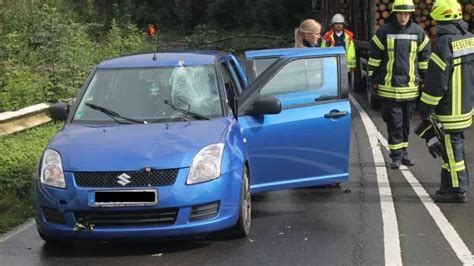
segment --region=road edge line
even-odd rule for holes
[[[436,224],[446,240],[456,255],[463,265],[474,265],[474,256],[452,225],[444,215],[439,207],[432,199],[429,194],[416,177],[406,166],[402,165],[400,171],[425,207],[428,212]],[[377,137],[384,148],[388,150],[388,142],[380,131],[377,129]],[[361,107],[355,98],[351,94],[351,101]]]
[[[366,131],[368,136],[374,160],[378,188],[380,197],[380,201],[383,224],[384,242],[384,253],[385,265],[402,265],[402,259],[399,235],[398,225],[393,198],[387,173],[385,161],[382,152],[379,141],[378,130],[368,115],[355,98],[351,95],[348,95],[351,101],[359,112]]]
[[[8,231],[4,234],[0,235],[0,243],[6,242],[8,240],[17,234],[27,229],[32,226],[35,222],[33,218],[30,218],[30,219],[14,228]]]

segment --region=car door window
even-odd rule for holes
[[[265,58],[255,59],[254,61],[255,75],[258,76],[267,68],[279,58],[277,57],[273,57],[275,58]]]
[[[317,102],[337,99],[339,94],[338,83],[338,70],[337,57],[325,57],[323,58],[316,58],[298,59],[290,62],[281,69],[261,90],[261,95],[271,95],[276,96],[281,99],[284,105],[303,103],[310,101]]]
[[[236,102],[236,100],[238,96],[238,92],[235,84],[230,70],[228,66],[224,61],[220,66],[221,68],[224,83],[224,87],[227,101],[229,106],[228,107],[232,110]]]
[[[230,67],[232,70],[238,83],[239,95],[245,87],[245,82],[243,81],[243,77],[241,76],[236,64],[233,58],[231,58],[229,59],[230,65]]]

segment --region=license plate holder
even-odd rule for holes
[[[154,189],[148,189],[144,190],[116,190],[94,191],[89,192],[88,202],[90,207],[125,207],[148,206],[156,206],[158,203],[158,191]]]

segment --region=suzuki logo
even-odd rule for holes
[[[128,179],[131,179],[131,176],[130,176],[125,173],[122,174],[117,177],[119,180],[116,182],[123,186],[125,186],[130,183],[132,182]]]

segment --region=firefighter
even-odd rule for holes
[[[415,164],[409,159],[407,150],[411,117],[413,113],[416,100],[419,94],[418,87],[427,69],[430,53],[429,40],[424,31],[413,21],[412,17],[415,7],[412,0],[395,0],[392,6],[390,21],[382,26],[373,37],[370,42],[370,54],[368,63],[369,69],[369,81],[377,92],[382,101],[382,116],[387,126],[390,155],[392,161],[389,166],[393,169],[398,169],[401,164],[409,166]]]
[[[355,46],[353,40],[353,33],[344,27],[346,23],[343,14],[335,14],[331,21],[331,29],[323,36],[322,47],[330,47],[341,46],[345,48],[346,52],[347,63],[347,67],[349,71],[354,70],[356,66],[356,59]]]
[[[438,40],[432,54],[428,65],[427,78],[421,95],[420,110],[422,121],[434,115],[441,124],[444,131],[441,141],[443,146],[441,180],[440,188],[435,194],[434,198],[435,202],[467,202],[467,193],[469,184],[464,152],[464,131],[472,124],[474,89],[474,35],[468,32],[467,25],[462,19],[462,8],[456,0],[437,0],[432,7],[431,17],[438,22],[437,27]]]

